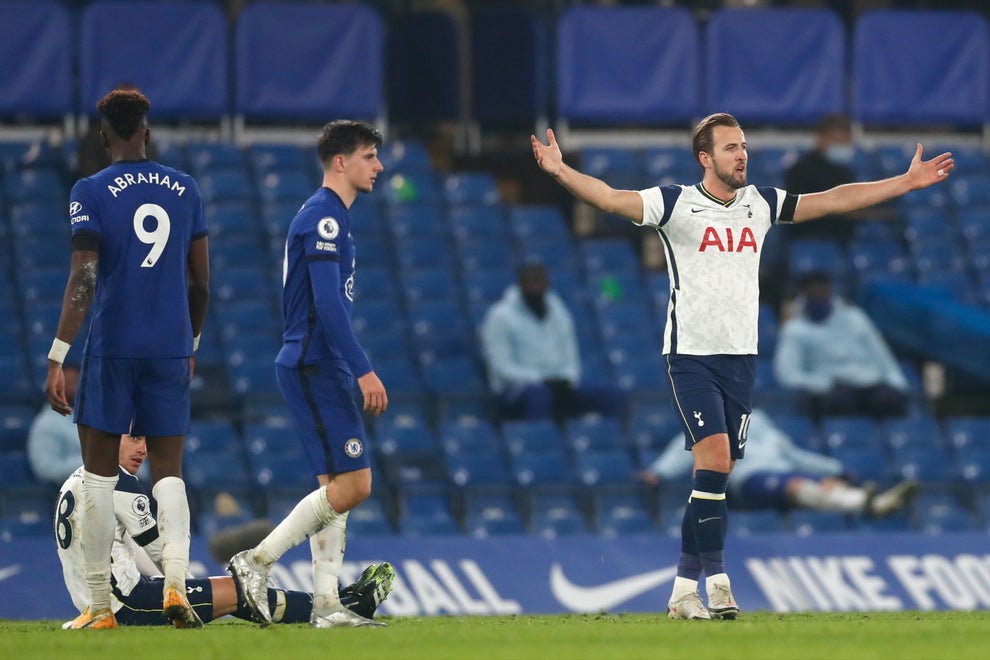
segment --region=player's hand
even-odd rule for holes
[[[45,385],[45,392],[49,402],[50,407],[56,412],[64,416],[72,413],[72,409],[66,400],[65,389],[65,377],[62,367],[59,363],[49,360],[48,367],[48,372]]]
[[[378,416],[386,410],[388,403],[388,397],[384,386],[374,371],[372,371],[358,379],[358,384],[362,393],[364,401],[364,412],[374,416]]]
[[[535,159],[539,167],[552,176],[558,177],[563,166],[562,153],[557,143],[552,129],[548,129],[547,132],[548,145],[544,145],[537,139],[535,135],[531,135],[531,142]]]
[[[634,477],[645,484],[652,487],[657,486],[660,482],[659,476],[654,472],[647,470],[638,470],[634,473]]]
[[[915,154],[910,164],[907,175],[911,183],[911,188],[916,190],[927,187],[945,180],[954,168],[954,162],[951,152],[946,152],[927,161],[922,160],[923,146],[918,142]]]

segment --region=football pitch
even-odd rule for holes
[[[69,632],[59,629],[60,622],[0,621],[0,656],[7,658],[166,658],[280,659],[299,660],[307,658],[410,659],[573,659],[700,658],[781,660],[942,659],[990,658],[990,611],[966,612],[829,613],[781,614],[763,612],[745,613],[738,621],[670,622],[662,615],[622,614],[486,617],[386,618],[388,628],[366,629],[311,630],[306,625],[286,625],[260,629],[248,623],[225,618],[198,631],[180,631],[167,628],[126,628],[102,632]]]

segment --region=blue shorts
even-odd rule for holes
[[[139,582],[128,595],[124,596],[115,587],[114,596],[124,605],[115,615],[118,623],[127,626],[149,626],[171,624],[170,620],[163,613],[163,576],[153,577],[142,576]],[[186,579],[186,590],[189,601],[200,618],[205,624],[213,619],[212,587],[209,578]]]
[[[312,365],[297,368],[276,364],[276,378],[303,444],[304,451],[314,476],[323,474],[330,475],[350,472],[370,467],[362,415],[353,396],[354,377],[340,367],[340,362],[333,360],[325,360]]]
[[[685,448],[689,450],[699,441],[714,434],[727,433],[730,439],[730,452],[733,459],[743,459],[749,415],[752,410],[752,398],[755,376],[755,357],[750,355],[717,355],[713,356],[667,355],[668,371],[674,394],[673,404],[685,432]]]
[[[190,358],[116,358],[85,355],[81,365],[74,411],[74,422],[108,433],[129,433],[151,437],[182,436],[188,434],[190,422]]]

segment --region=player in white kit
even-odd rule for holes
[[[820,193],[791,195],[780,189],[747,185],[748,151],[744,133],[733,115],[718,112],[703,119],[696,127],[691,148],[704,174],[700,183],[691,186],[671,185],[636,191],[616,189],[565,164],[552,130],[547,131],[548,145],[530,136],[536,163],[577,198],[601,210],[657,229],[665,249],[672,288],[663,348],[674,395],[674,403],[685,431],[686,447],[693,454],[694,482],[682,524],[681,555],[667,613],[671,619],[737,618],[739,611],[723,564],[727,516],[725,496],[729,475],[735,460],[743,458],[754,380],[759,301],[758,269],[764,237],[773,224],[805,221],[862,209],[945,180],[955,165],[949,152],[924,162],[920,143],[906,173],[885,180],[842,185]],[[706,574],[707,609],[697,592],[702,571]]]

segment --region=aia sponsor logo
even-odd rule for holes
[[[734,235],[733,228],[727,227],[721,230],[715,227],[709,226],[706,230],[698,251],[703,252],[710,250],[721,252],[742,252],[749,249],[754,253],[758,252],[757,242],[753,233],[749,227],[743,227],[738,236]]]

